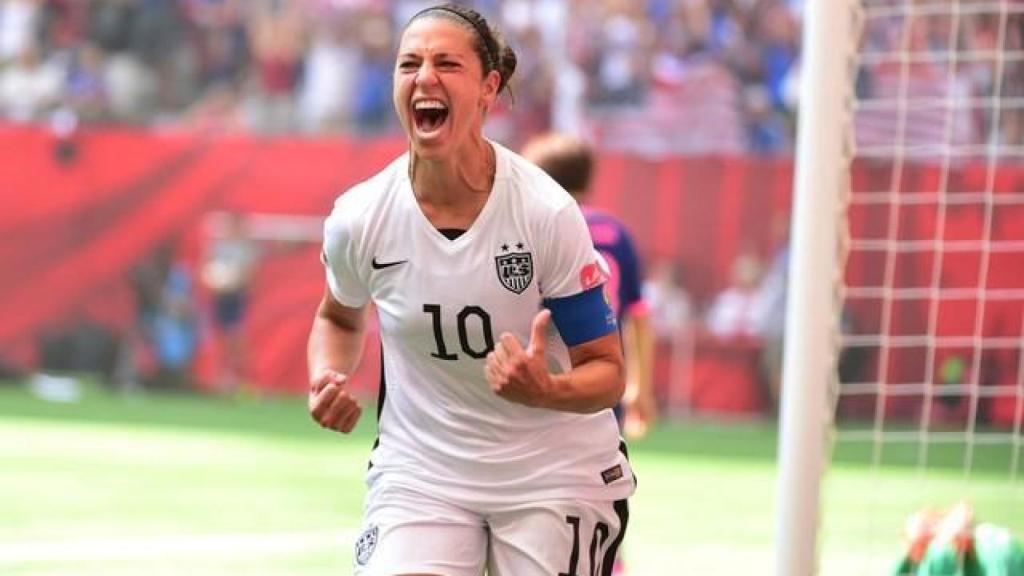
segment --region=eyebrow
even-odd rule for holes
[[[444,52],[440,52],[432,55],[433,58],[462,59],[465,57],[463,54]],[[423,57],[419,54],[411,52],[405,52],[398,55],[398,58],[409,58],[422,59]]]

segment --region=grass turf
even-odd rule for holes
[[[38,400],[19,382],[0,386],[0,499],[0,574],[348,574],[364,489],[362,477],[375,430],[371,413],[349,437],[320,430],[307,417],[303,400],[294,398],[228,399],[166,394],[123,396],[89,385],[79,402],[64,404]],[[631,444],[631,456],[641,484],[633,500],[625,552],[631,575],[650,576],[683,574],[722,575],[774,573],[772,549],[775,511],[775,424],[691,421],[659,425],[646,440]],[[821,575],[884,574],[900,548],[899,535],[903,517],[921,504],[946,505],[965,496],[975,503],[980,517],[1024,533],[1024,486],[1009,481],[1010,445],[979,448],[969,478],[960,468],[962,445],[934,446],[932,469],[915,468],[915,445],[887,447],[884,469],[871,468],[869,445],[839,445],[824,488]]]

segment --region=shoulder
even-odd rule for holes
[[[349,188],[336,198],[332,211],[325,224],[327,230],[341,226],[350,226],[359,223],[372,208],[386,201],[402,184],[406,175],[405,168],[408,160],[407,155],[402,155],[376,174],[365,180]]]
[[[552,215],[556,214],[570,206],[575,207],[577,202],[555,181],[543,170],[521,156],[496,143],[493,143],[496,152],[497,164],[497,178],[504,180],[510,192],[531,210]]]

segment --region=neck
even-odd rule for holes
[[[489,194],[495,177],[496,165],[494,148],[485,140],[479,137],[447,157],[439,159],[425,159],[417,155],[414,149],[410,153],[410,161],[409,176],[417,198],[422,202],[444,205],[462,203],[466,197]]]

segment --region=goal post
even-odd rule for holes
[[[856,0],[811,0],[805,5],[794,194],[790,246],[789,287],[786,320],[786,340],[780,420],[779,468],[776,502],[776,574],[783,576],[809,576],[815,573],[821,478],[827,462],[827,437],[834,411],[830,410],[828,389],[835,370],[838,326],[837,288],[840,282],[840,216],[842,196],[848,189],[848,139],[854,27]]]
[[[782,576],[858,576],[886,572],[905,550],[899,536],[905,518],[922,507],[947,509],[962,499],[974,505],[980,521],[1000,524],[1024,538],[1024,483],[1024,250],[1024,0],[806,0],[805,5],[782,399],[776,498],[776,573]]]

